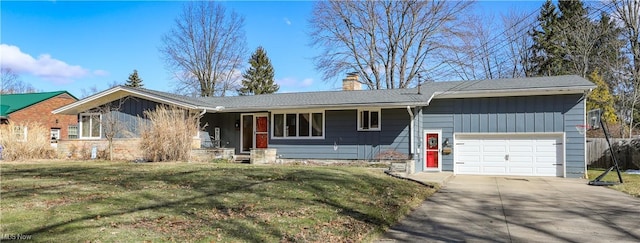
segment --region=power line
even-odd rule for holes
[[[528,22],[526,21],[536,14],[539,13],[543,6],[542,5],[528,14],[520,20],[521,22],[510,26],[506,28],[501,32],[493,36],[488,40],[480,44],[480,46],[489,46],[476,52],[472,52],[471,55],[466,55],[466,60],[475,60],[480,56],[489,53],[494,53],[510,44],[509,40],[514,40],[522,38],[529,34],[529,30],[537,29],[540,25],[538,21],[532,21]],[[498,67],[512,60],[508,58],[502,58],[503,60],[499,62],[491,64],[478,76],[489,77],[493,76],[486,72],[490,70],[499,70]],[[604,10],[610,10],[613,6],[611,2],[610,2],[593,11],[587,13],[587,17],[592,20]],[[442,65],[438,65],[430,71],[435,74],[440,75],[453,72],[456,68],[449,66],[449,68],[445,67]],[[515,33],[515,35],[505,39],[506,33]],[[494,42],[496,43],[492,45],[488,44]],[[471,70],[475,70],[474,66]],[[586,7],[587,11],[590,8]]]

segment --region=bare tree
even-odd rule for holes
[[[83,88],[81,90],[81,99],[88,97],[99,92],[99,91],[96,85],[94,84],[87,89]]]
[[[629,65],[630,74],[627,80],[628,95],[631,95],[631,99],[629,99],[629,105],[628,118],[630,123],[629,126],[629,137],[633,136],[634,122],[635,117],[634,116],[637,104],[640,98],[640,15],[640,0],[612,0],[614,8],[614,15],[623,25],[623,31],[625,38],[628,42],[627,49],[632,62]]]
[[[113,160],[113,142],[115,138],[119,138],[132,137],[132,133],[128,127],[124,117],[121,116],[121,109],[124,104],[130,97],[125,97],[120,99],[100,106],[94,109],[94,112],[101,113],[101,118],[100,123],[102,127],[104,136],[108,143],[109,156],[108,160]]]
[[[506,72],[504,66],[508,64],[503,61],[503,50],[496,48],[496,44],[503,37],[497,34],[499,27],[494,25],[493,16],[489,15],[481,16],[477,16],[471,15],[459,25],[459,30],[448,36],[447,46],[442,53],[441,58],[448,66],[451,73],[455,73],[460,79],[465,80],[492,79],[503,77]]]
[[[27,93],[32,93],[37,91],[31,84],[23,82],[18,75],[9,68],[2,67],[0,75],[0,94],[4,94]]]
[[[246,39],[244,31],[244,19],[233,11],[229,13],[219,2],[207,1],[186,3],[180,16],[175,19],[175,26],[163,38],[163,45],[160,50],[168,67],[177,81],[177,90],[182,93],[197,93],[201,96],[206,97],[219,95],[224,96],[226,91],[232,89],[232,84],[236,83],[235,78],[238,78],[235,74],[245,59],[246,49]]]
[[[518,78],[519,77],[529,77],[534,75],[531,65],[532,52],[529,48],[532,44],[532,40],[531,35],[527,33],[528,28],[533,25],[534,25],[535,17],[532,13],[518,12],[514,10],[502,16],[502,22],[504,29],[504,39],[507,43],[507,52],[504,60],[509,63],[507,66],[509,74],[508,77]]]
[[[435,53],[441,49],[445,33],[452,32],[460,16],[472,3],[468,1],[397,1],[386,0],[382,1],[320,1],[315,4],[313,14],[310,20],[312,45],[321,48],[322,52],[314,59],[316,68],[323,73],[323,78],[330,79],[345,72],[357,72],[361,78],[361,82],[371,89],[383,89],[406,88],[416,81],[418,76],[431,77],[431,70],[442,63],[435,61]]]

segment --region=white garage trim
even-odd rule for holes
[[[454,138],[454,174],[502,175],[535,176],[551,176],[566,177],[565,133],[455,133]]]

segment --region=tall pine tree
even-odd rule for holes
[[[258,47],[249,60],[250,67],[243,73],[242,87],[237,91],[241,95],[250,95],[269,94],[277,92],[279,89],[279,85],[274,82],[274,70],[265,50],[261,46]]]
[[[537,76],[548,76],[572,74],[579,75],[586,78],[594,71],[596,67],[600,67],[601,73],[604,77],[610,78],[609,69],[603,69],[619,61],[621,47],[616,37],[619,33],[619,29],[612,23],[608,15],[603,13],[599,21],[592,20],[589,16],[589,11],[580,0],[559,0],[557,9],[551,1],[547,0],[541,9],[538,19],[539,26],[533,29],[532,34],[533,43],[531,49],[533,54],[532,65]]]
[[[561,47],[559,38],[558,19],[558,14],[555,5],[549,0],[547,0],[541,9],[537,20],[540,26],[537,28],[533,29],[531,33],[533,41],[533,45],[531,46],[532,56],[532,64],[535,74],[539,76],[550,76],[559,74],[562,63]]]
[[[125,86],[132,87],[140,88],[143,87],[142,81],[143,81],[139,76],[137,70],[135,70],[134,68],[133,73],[131,73],[126,81]]]

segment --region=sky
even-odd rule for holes
[[[44,92],[65,90],[79,98],[92,94],[91,90],[103,91],[114,83],[123,83],[136,68],[145,88],[169,92],[173,91],[174,84],[159,51],[162,44],[161,38],[173,27],[175,19],[180,13],[185,2],[171,1],[1,1],[0,6],[0,65],[10,68],[19,75],[21,80]],[[321,50],[310,46],[308,19],[313,9],[314,1],[224,1],[224,6],[244,16],[249,55],[259,46],[263,46],[275,69],[275,80],[281,87],[279,92],[292,92],[337,90],[341,88],[340,80],[322,80],[321,73],[315,70],[312,60]],[[478,1],[473,11],[494,15],[497,21],[500,15],[514,9],[521,11],[535,11],[544,3],[540,1]]]

